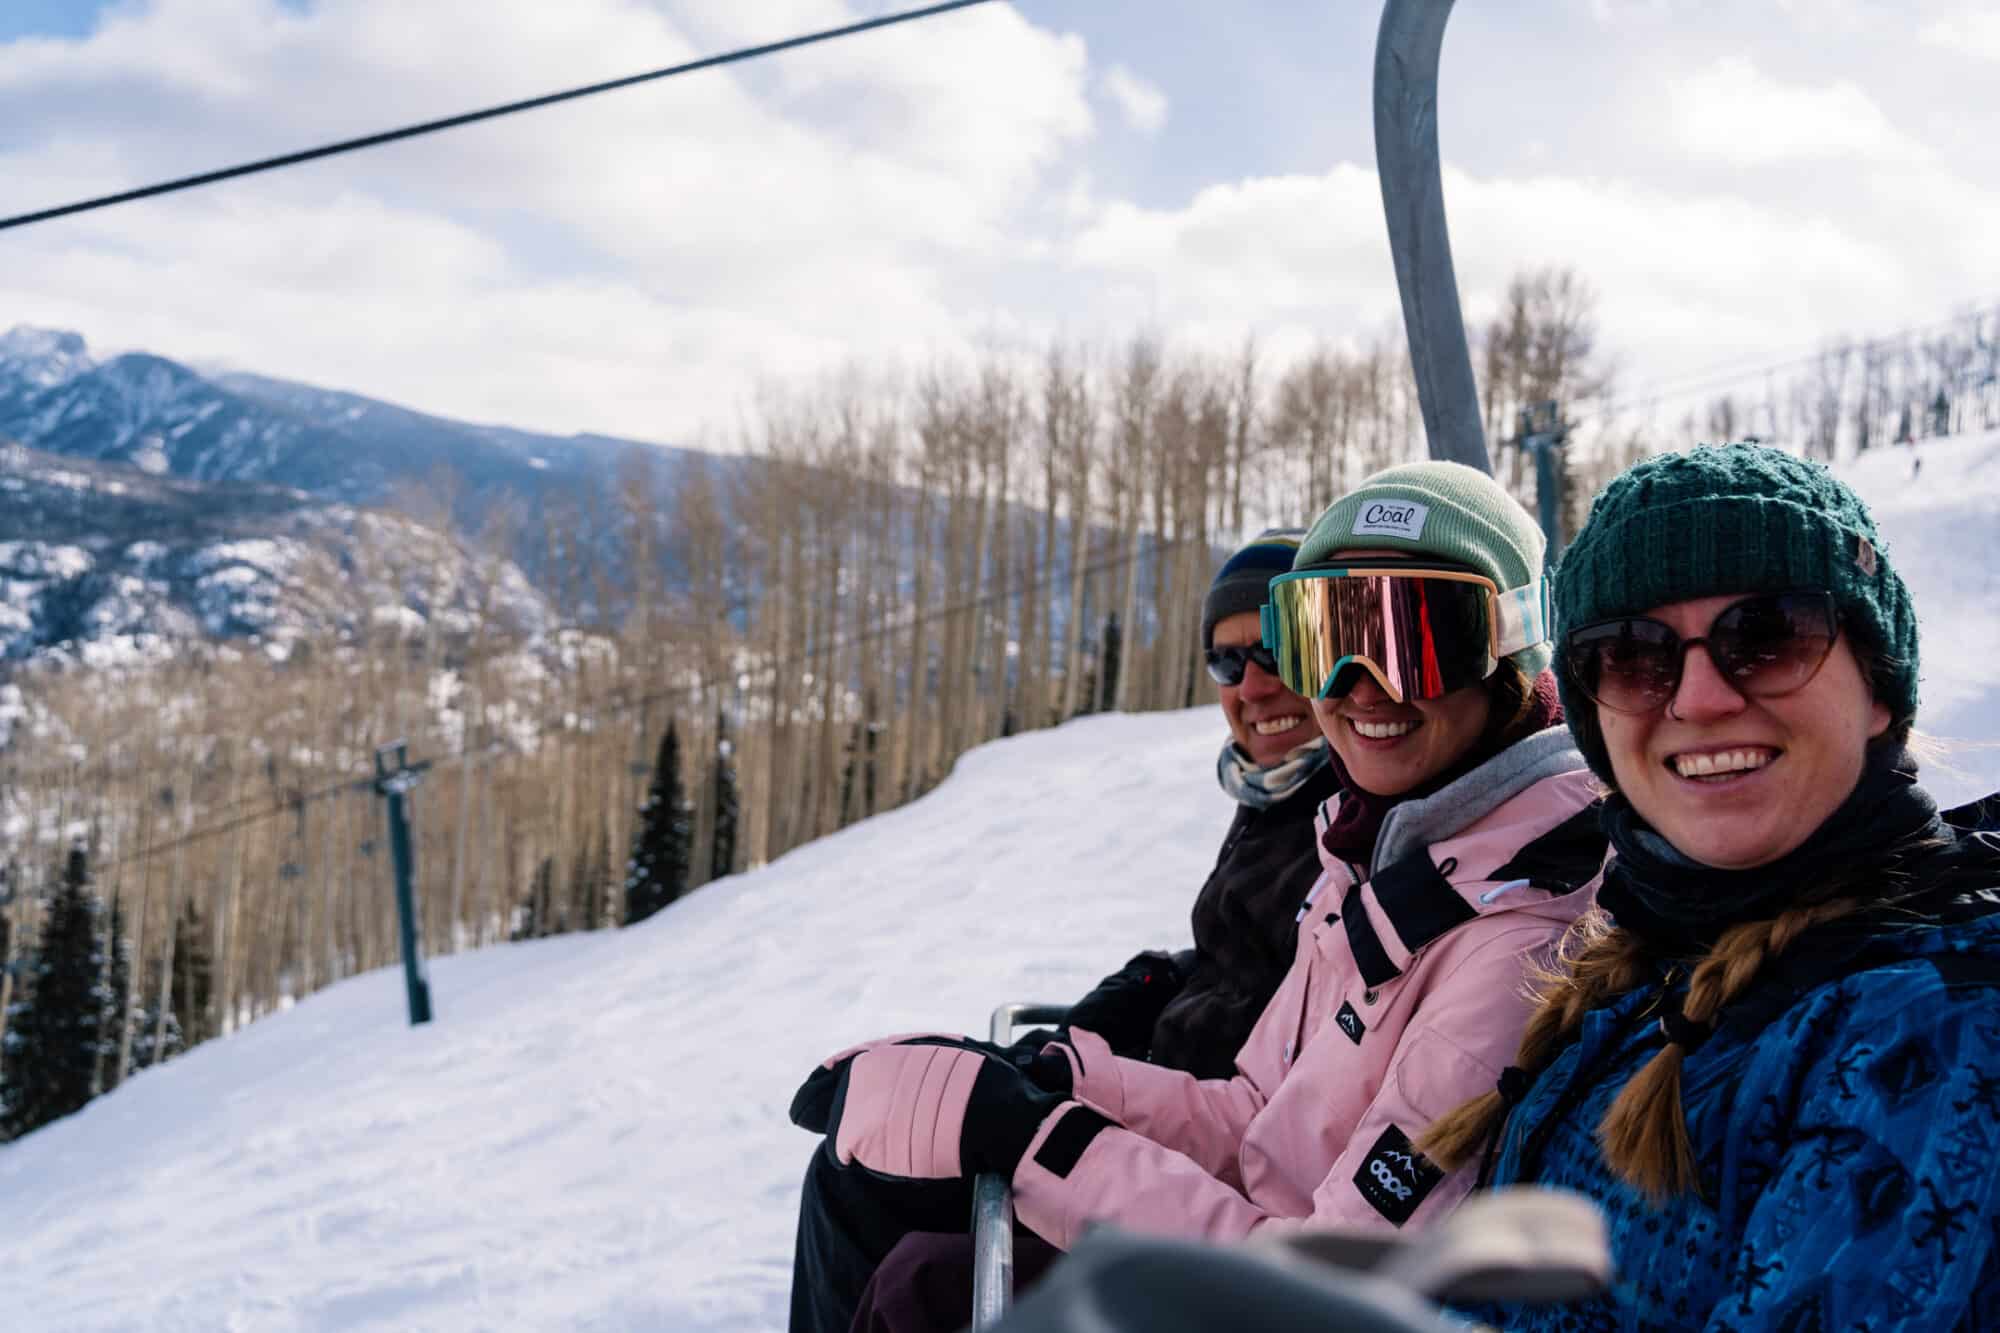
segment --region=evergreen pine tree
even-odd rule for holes
[[[130,988],[130,942],[126,935],[122,902],[114,894],[108,913],[104,914],[105,932],[103,945],[106,958],[104,996],[99,1025],[102,1036],[102,1048],[97,1085],[100,1091],[107,1092],[115,1088],[119,1082],[118,1057],[123,1034]]]
[[[135,1006],[133,1016],[134,1028],[129,1073],[170,1060],[184,1049],[184,1037],[177,1015],[170,1007],[162,1017],[158,1003],[161,959],[151,963],[151,977],[145,984],[141,1002]]]
[[[79,1109],[91,1098],[103,1047],[101,1019],[106,1002],[106,960],[100,925],[100,906],[89,890],[88,853],[80,843],[71,849],[55,890],[51,893],[34,956],[22,977],[28,997],[14,1006],[7,1032],[6,1064],[9,1080],[4,1131],[14,1138]]]
[[[714,825],[711,846],[710,875],[716,878],[732,873],[735,868],[738,810],[738,798],[733,766],[733,744],[727,736],[725,718],[719,712],[717,723],[717,738],[712,780],[714,808]]]
[[[192,1047],[214,1035],[210,1028],[210,1006],[212,995],[212,964],[205,927],[200,913],[193,902],[188,901],[176,920],[169,1011],[178,1021],[179,1040],[187,1047]]]
[[[691,837],[689,813],[681,791],[677,726],[670,722],[661,742],[648,795],[642,808],[625,877],[625,926],[640,922],[687,893]]]
[[[543,857],[533,875],[527,900],[516,913],[515,920],[509,935],[510,941],[518,942],[537,938],[552,933],[551,908],[553,895],[554,867],[553,857]]]
[[[572,898],[580,904],[583,918],[580,929],[597,930],[613,923],[613,904],[611,900],[609,853],[610,833],[600,820],[599,826],[580,848],[573,873],[575,887]]]
[[[1102,633],[1099,711],[1109,711],[1116,703],[1122,646],[1122,631],[1116,611],[1109,613]]]

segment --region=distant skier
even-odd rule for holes
[[[1326,510],[1299,548],[1292,571],[1269,585],[1266,636],[1280,678],[1309,696],[1340,788],[1319,819],[1319,875],[1286,920],[1297,942],[1290,969],[1225,1076],[1204,1078],[1130,1058],[1080,1020],[1025,1064],[985,1044],[947,1036],[892,1039],[835,1055],[809,1077],[792,1105],[795,1122],[828,1135],[808,1170],[794,1265],[793,1330],[847,1329],[865,1274],[908,1232],[964,1229],[972,1172],[1008,1175],[1022,1223],[1059,1249],[1095,1220],[1187,1237],[1236,1238],[1274,1222],[1320,1221],[1388,1227],[1431,1218],[1463,1196],[1471,1174],[1439,1172],[1409,1142],[1434,1117],[1499,1076],[1525,1022],[1524,971],[1585,907],[1604,846],[1591,811],[1593,781],[1561,728],[1542,617],[1542,536],[1520,506],[1484,474],[1455,464],[1421,463],[1383,471]],[[856,1327],[904,1330],[962,1327],[969,1306],[964,1274],[918,1267],[878,1283]]]

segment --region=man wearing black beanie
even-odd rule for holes
[[[1210,1078],[1229,1078],[1238,1052],[1294,959],[1297,906],[1321,873],[1313,823],[1321,805],[1338,791],[1337,775],[1309,704],[1282,684],[1261,641],[1260,610],[1270,578],[1290,571],[1304,530],[1272,529],[1258,534],[1224,561],[1204,598],[1200,644],[1230,731],[1216,765],[1219,784],[1237,803],[1236,813],[1191,913],[1194,948],[1175,954],[1151,951],[1137,955],[1070,1008],[1068,1022],[1102,1036],[1117,1053]],[[888,1330],[961,1327],[965,1321],[972,1266],[970,1239],[963,1231],[909,1233],[902,1199],[884,1198],[885,1184],[857,1168],[832,1167],[830,1155],[816,1152],[807,1180],[794,1278],[792,1328],[846,1327],[860,1287],[858,1328]],[[1058,1253],[1033,1236],[1021,1233],[1015,1241],[1015,1278],[1031,1281]],[[872,1218],[902,1238],[878,1268],[871,1262]],[[1031,1059],[1052,1034],[1039,1031],[1015,1044],[1019,1059]],[[954,1203],[950,1220],[923,1225],[962,1225]],[[904,1185],[912,1200],[930,1186]]]

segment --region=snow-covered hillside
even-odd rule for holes
[[[1945,762],[1958,773],[1937,773],[1933,787],[1973,795],[2000,788],[2000,634],[2000,431],[1879,451],[1837,469],[1867,500],[1918,608],[1922,631],[1921,728],[1953,746]]]
[[[635,929],[500,948],[439,961],[431,974],[439,1020],[423,1030],[404,1026],[399,973],[360,976],[133,1081],[74,1116],[0,1151],[0,1300],[8,1329],[441,1329],[751,1330],[783,1326],[797,1179],[813,1141],[785,1121],[787,1099],[815,1060],[853,1039],[916,1028],[982,1030],[991,1005],[1006,998],[1067,999],[1139,947],[1184,944],[1188,907],[1231,812],[1211,774],[1221,729],[1212,709],[1181,714],[1095,717],[976,750],[933,795],[698,893]],[[2000,437],[1925,446],[1923,473],[1912,485],[1907,451],[1850,470],[1877,508],[1924,615],[1926,729],[1976,742],[2000,736],[2000,696],[1989,681],[2000,642]],[[1956,801],[2000,786],[2000,748],[1963,749],[1933,788]]]
[[[1207,713],[1098,717],[980,749],[930,797],[799,850],[759,872],[714,884],[630,931],[557,938],[439,960],[431,971],[437,1022],[408,1029],[398,971],[361,976],[133,1081],[0,1154],[0,1305],[7,1329],[761,1329],[782,1327],[797,1182],[813,1140],[785,1120],[788,1098],[812,1064],[849,1038],[927,1027],[983,1030],[991,1005],[1005,998],[1070,998],[1141,946],[1185,946],[1188,908],[1232,811],[1212,779],[1219,724]]]

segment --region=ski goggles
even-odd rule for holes
[[[1490,677],[1501,659],[1546,640],[1549,620],[1545,579],[1503,592],[1491,579],[1468,571],[1414,567],[1405,562],[1357,562],[1343,567],[1295,571],[1272,579],[1263,611],[1263,643],[1276,654],[1279,680],[1309,700],[1344,694],[1358,678],[1352,668],[1367,671],[1396,703],[1436,698]]]
[[[1260,643],[1246,646],[1233,646],[1208,649],[1205,656],[1206,669],[1216,684],[1224,686],[1238,686],[1244,678],[1248,665],[1255,664],[1274,678],[1278,673],[1277,660],[1274,654]]]
[[[1571,631],[1565,638],[1564,665],[1573,682],[1595,703],[1614,712],[1638,715],[1654,712],[1671,700],[1680,686],[1687,650],[1703,644],[1716,668],[1732,688],[1746,697],[1775,697],[1791,693],[1807,685],[1829,657],[1840,626],[1837,608],[1831,592],[1812,590],[1762,594],[1743,598],[1720,611],[1703,636],[1687,638],[1658,620],[1637,616],[1607,619]]]

